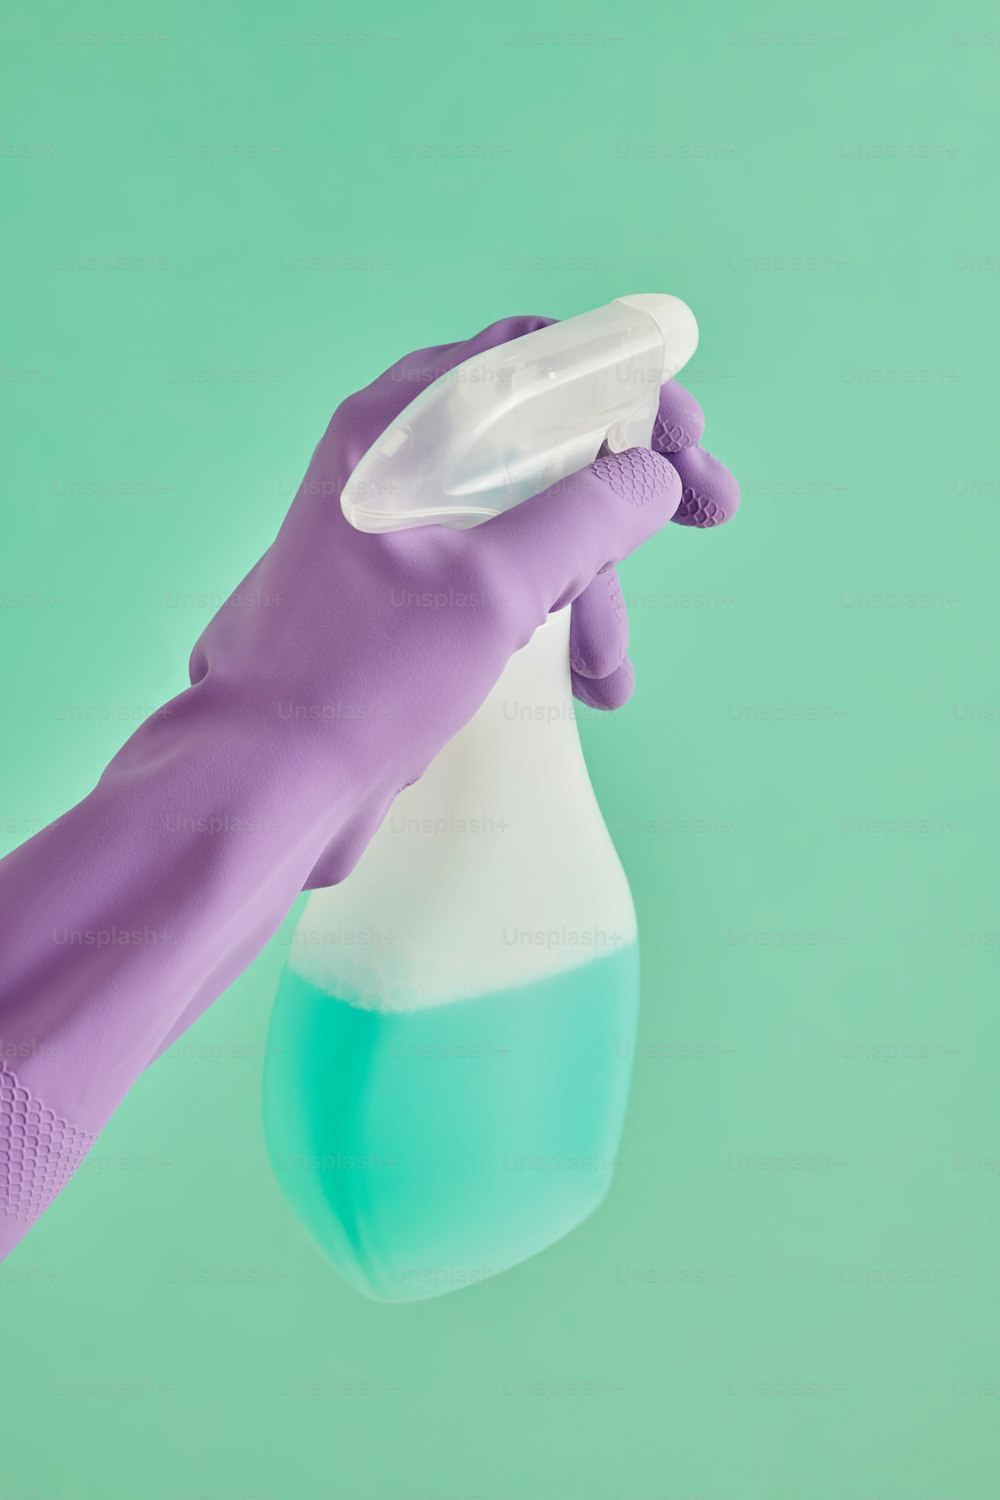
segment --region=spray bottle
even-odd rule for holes
[[[355,1288],[382,1301],[407,1301],[458,1289],[504,1271],[554,1242],[591,1213],[609,1189],[627,1102],[640,986],[636,922],[630,891],[589,782],[575,722],[569,670],[568,607],[553,615],[512,659],[477,714],[445,747],[419,782],[401,794],[346,883],[310,893],[294,936],[272,1016],[264,1084],[265,1133],[278,1182],[316,1242]],[[367,451],[342,493],[343,513],[361,531],[382,532],[429,524],[472,527],[583,467],[601,451],[649,445],[662,385],[682,368],[697,347],[697,326],[683,301],[646,293],[540,329],[467,360],[424,389]]]

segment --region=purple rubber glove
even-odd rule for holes
[[[624,701],[632,684],[621,595],[608,568],[675,518],[707,525],[734,511],[739,493],[727,471],[693,446],[702,428],[697,405],[675,386],[666,393],[657,440],[674,461],[642,449],[600,458],[587,469],[473,531],[425,528],[379,537],[354,532],[342,516],[338,493],[364,451],[425,383],[481,350],[541,326],[547,319],[509,319],[462,343],[413,353],[337,409],[276,540],[202,634],[191,657],[191,686],[140,726],[84,801],[0,862],[0,1253],[7,1254],[62,1188],[136,1078],[244,969],[272,936],[301,890],[347,876],[399,790],[413,782],[484,700],[508,660],[553,610],[577,600],[572,645],[577,692],[597,707]]]

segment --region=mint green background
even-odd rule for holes
[[[782,1500],[993,1496],[998,1455],[998,1126],[997,677],[997,49],[972,38],[998,25],[993,7],[774,6],[752,16],[737,4],[376,7],[27,4],[5,17],[0,117],[4,293],[1,593],[42,599],[0,609],[4,719],[0,819],[7,849],[86,792],[135,719],[180,689],[189,648],[210,612],[178,596],[224,594],[267,544],[335,403],[408,348],[464,335],[510,311],[569,315],[629,290],[675,290],[697,309],[703,344],[687,379],[709,413],[707,440],[743,480],[744,510],[731,528],[705,536],[677,528],[626,566],[639,690],[625,713],[582,725],[592,776],[636,893],[646,960],[639,1056],[617,1187],[596,1219],[502,1281],[411,1308],[372,1306],[347,1289],[315,1254],[285,1208],[264,1160],[258,1097],[267,1014],[284,951],[277,941],[187,1038],[199,1054],[166,1058],[140,1082],[70,1189],[0,1271],[0,1496],[380,1497]],[[104,272],[67,268],[83,256],[149,256],[165,266]],[[177,370],[266,371],[255,383],[180,381]],[[124,29],[166,39],[100,47],[69,34]],[[268,155],[210,160],[189,147],[267,146]],[[859,820],[925,819],[922,831],[862,832]],[[881,1061],[856,1052],[889,1044],[930,1053]],[[290,31],[335,31],[333,45],[287,44]],[[327,273],[287,267],[308,256],[329,257]]]

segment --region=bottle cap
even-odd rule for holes
[[[620,297],[614,300],[645,312],[653,319],[659,328],[664,341],[664,365],[662,375],[664,381],[673,378],[692,356],[697,348],[699,333],[696,319],[687,304],[677,297],[667,294],[644,293]]]

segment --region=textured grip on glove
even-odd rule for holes
[[[0,1061],[0,1212],[31,1224],[61,1191],[93,1145],[95,1137],[58,1116],[24,1086],[7,1066]]]

